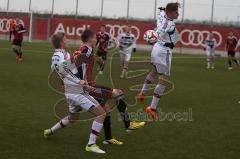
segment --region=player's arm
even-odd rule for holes
[[[22,24],[18,32],[19,33],[25,33],[26,31],[26,27],[25,29],[23,25]]]
[[[136,49],[136,38],[134,34],[133,48],[133,52],[134,52],[138,51]]]
[[[237,51],[240,46],[240,39],[239,39],[235,49]]]
[[[228,51],[228,49],[229,43],[227,39],[225,46],[225,50]]]
[[[97,42],[96,40],[96,46],[98,46],[99,42],[99,34],[97,34],[96,38]]]
[[[117,38],[118,43],[119,47],[119,49],[122,49],[121,40],[122,42],[122,35],[120,33]]]

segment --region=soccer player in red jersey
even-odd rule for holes
[[[22,47],[23,35],[26,31],[26,30],[23,25],[23,23],[22,25],[19,18],[16,18],[16,25],[15,25],[13,30],[14,38],[12,44],[12,48],[13,50],[16,54],[16,61],[22,61]]]
[[[14,31],[15,23],[14,19],[11,18],[9,21],[9,43],[11,41],[13,32]]]
[[[86,81],[90,86],[94,86],[94,90],[92,90],[89,94],[95,98],[103,107],[106,107],[107,100],[110,99],[114,99],[116,102],[117,107],[122,117],[125,128],[127,132],[143,127],[145,124],[145,122],[139,122],[131,121],[127,111],[127,105],[125,101],[124,100],[124,96],[122,91],[118,89],[113,89],[102,86],[100,86],[94,85],[93,76],[93,71],[94,63],[95,61],[99,61],[99,57],[98,56],[94,56],[93,51],[94,43],[95,45],[94,41],[96,37],[95,33],[90,30],[85,30],[82,35],[80,39],[84,42],[83,43],[77,51],[73,54],[73,58],[76,66],[78,69],[78,74],[76,74],[77,77],[81,79]],[[113,138],[112,139],[111,130],[111,126],[110,111],[109,111],[105,120],[103,124],[105,133],[105,139],[104,144],[115,144],[119,145],[123,144],[123,143]]]
[[[109,41],[111,38],[109,34],[104,30],[106,30],[106,26],[105,25],[101,25],[100,27],[100,31],[97,34],[97,56],[102,58],[103,61],[102,62],[98,62],[99,68],[99,74],[103,74],[103,72],[106,60],[107,60],[107,54]]]
[[[229,68],[227,69],[231,70],[233,69],[232,64],[232,62],[236,63],[237,66],[239,66],[239,62],[236,58],[235,56],[237,44],[238,42],[238,40],[236,36],[234,36],[233,32],[230,32],[228,38],[227,36],[226,46],[226,50],[228,54],[228,58]]]

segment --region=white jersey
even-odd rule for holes
[[[120,50],[120,53],[129,54],[131,54],[134,48],[136,48],[136,39],[134,34],[130,33],[121,33],[118,37],[119,46]]]
[[[74,63],[71,62],[71,58],[70,54],[63,49],[56,49],[52,57],[52,62],[51,67],[52,71],[56,71],[60,77],[63,81],[65,89],[65,95],[68,94],[79,94],[83,93],[83,89],[80,83],[80,80],[73,74],[77,74],[77,69]]]
[[[206,39],[205,44],[206,51],[212,53],[210,52],[214,52],[216,47],[217,47],[217,44],[216,39],[208,39],[210,38]]]
[[[158,34],[158,43],[161,43],[159,44],[164,45],[166,43],[172,43],[177,44],[177,43],[180,39],[179,33],[178,32],[176,28],[176,26],[173,20],[169,19],[166,14],[165,11],[161,11],[157,17],[157,27],[156,31]]]

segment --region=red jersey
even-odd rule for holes
[[[85,80],[91,86],[95,85],[94,84],[93,74],[94,62],[94,58],[93,49],[90,47],[86,45],[83,45],[77,50],[73,53],[73,58],[76,66],[78,70],[78,75],[77,75],[81,80]]]
[[[27,32],[26,31],[26,30],[22,24],[16,24],[14,27],[13,32],[14,36],[14,40],[23,40],[23,33]]]
[[[98,32],[97,35],[97,50],[100,52],[107,52],[109,40],[110,40],[110,35],[106,32]]]
[[[237,45],[238,41],[237,37],[233,36],[228,36],[226,44],[226,50],[229,51],[235,51],[235,49]]]
[[[13,19],[10,19],[9,23],[10,22],[9,26],[10,25],[9,27],[10,31],[13,31],[15,26],[15,23]]]

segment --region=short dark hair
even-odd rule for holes
[[[177,2],[175,3],[168,3],[166,7],[166,11],[169,12],[177,11],[180,6],[181,5]]]
[[[106,25],[105,24],[101,24],[100,27],[104,27],[105,29]]]
[[[84,43],[88,41],[90,38],[94,37],[95,33],[92,31],[88,29],[86,30],[82,33],[81,38],[82,42],[84,42]]]
[[[51,41],[55,49],[59,49],[61,46],[61,41],[62,43],[64,36],[65,38],[65,33],[59,32],[54,34],[53,34],[51,38]]]

